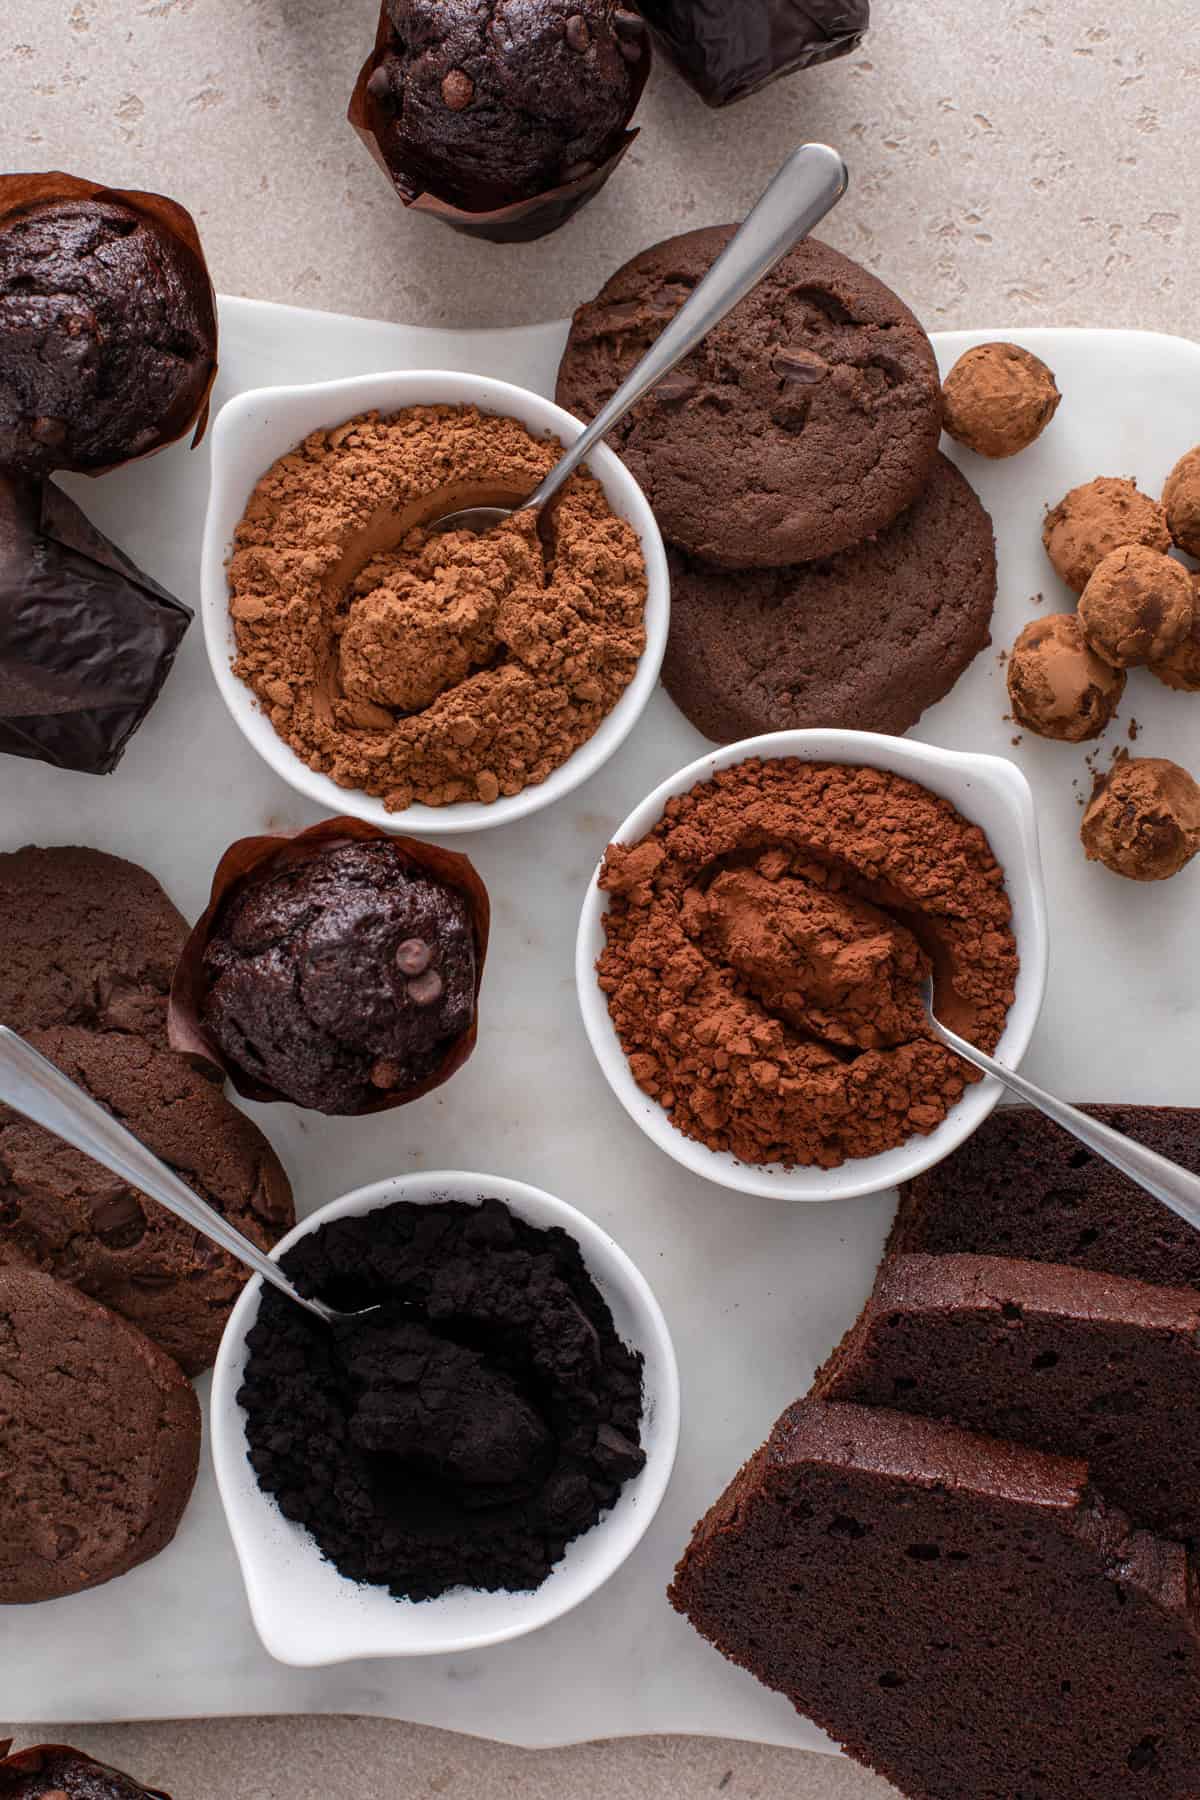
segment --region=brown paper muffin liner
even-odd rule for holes
[[[467,857],[426,842],[396,835],[352,817],[337,817],[294,834],[253,837],[236,841],[225,851],[214,874],[209,905],[188,938],[173,978],[168,1015],[170,1047],[200,1065],[202,1072],[227,1076],[241,1097],[258,1102],[295,1104],[285,1093],[260,1083],[227,1058],[203,1025],[203,1009],[206,987],[202,966],[204,953],[232,890],[279,867],[305,860],[346,840],[381,841],[391,844],[399,861],[456,889],[466,898],[471,914],[476,946],[475,1013],[469,1028],[451,1045],[438,1069],[422,1082],[404,1090],[384,1093],[357,1112],[359,1117],[407,1105],[446,1083],[470,1059],[478,1036],[478,1000],[490,933],[490,902],[486,887]]]
[[[498,243],[528,243],[556,231],[601,190],[625,156],[638,134],[637,128],[627,130],[611,156],[592,171],[540,195],[491,211],[473,212],[461,209],[423,190],[406,175],[403,154],[391,131],[391,119],[369,93],[369,81],[380,63],[390,35],[386,0],[382,1],[375,46],[361,68],[348,108],[349,121],[408,209],[435,217],[460,232]],[[634,91],[630,117],[637,108],[649,74],[652,57],[650,33],[646,30],[641,57],[634,70]]]
[[[111,188],[58,170],[41,173],[0,174],[0,233],[15,218],[35,205],[74,200],[99,200],[123,205],[143,214],[181,243],[195,261],[197,278],[207,293],[211,322],[211,370],[199,403],[162,423],[156,442],[135,458],[126,458],[105,467],[80,471],[94,477],[158,452],[193,428],[192,448],[200,442],[207,428],[211,391],[217,375],[218,331],[216,297],[197,227],[190,213],[176,201],[157,193]]]
[[[47,1761],[66,1755],[80,1760],[101,1775],[118,1777],[148,1800],[172,1800],[163,1790],[145,1789],[131,1777],[82,1753],[69,1746],[52,1744],[34,1746],[15,1754],[10,1754],[12,1740],[0,1740],[0,1784],[5,1770],[15,1775],[26,1774],[35,1776],[43,1773]]]

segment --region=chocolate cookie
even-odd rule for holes
[[[836,553],[883,530],[920,495],[935,461],[942,418],[938,369],[928,337],[907,307],[868,271],[821,243],[809,240],[792,252],[716,330],[609,435],[643,488],[669,541],[712,564],[737,568],[786,565]],[[559,373],[557,402],[583,419],[593,418],[695,288],[734,234],[731,226],[688,233],[641,254],[614,275],[597,298],[577,311]]]
[[[198,1465],[201,1425],[196,1397],[177,1365],[134,1327],[64,1283],[28,1269],[0,1269],[0,1420],[4,1452],[0,1485],[0,1604],[26,1604],[60,1597],[109,1581],[154,1556],[171,1541],[190,1496]]]
[[[672,617],[662,681],[695,728],[722,743],[780,730],[816,727],[861,729],[902,735],[949,690],[988,641],[997,580],[992,523],[969,485],[952,464],[939,456],[925,495],[880,537],[832,558],[789,568],[739,574],[711,568],[672,551]]]
[[[244,1267],[158,1205],[20,1115],[0,1108],[0,1267],[39,1269],[77,1286],[135,1324],[193,1375],[210,1366],[231,1308],[247,1277]],[[195,1190],[264,1250],[295,1223],[290,1186],[273,1150],[256,1127],[180,1057],[131,1036],[65,1027],[29,1036],[40,1051],[118,1117]]]
[[[0,1021],[23,1033],[68,1023],[132,1033],[166,1044],[166,1003],[174,968],[187,937],[189,926],[153,877],[137,865],[97,850],[71,846],[44,848],[29,846],[0,856]]]

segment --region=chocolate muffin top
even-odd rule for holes
[[[162,1792],[145,1788],[131,1777],[98,1762],[83,1753],[64,1745],[37,1745],[0,1761],[0,1800],[105,1800],[169,1800]]]
[[[388,843],[347,842],[236,888],[205,950],[203,1022],[229,1061],[298,1104],[329,1114],[357,1113],[381,1093],[416,1086],[434,1072],[450,1044],[470,1027],[474,1014],[476,954],[470,910],[463,894],[434,878],[406,870]]]
[[[216,324],[210,283],[200,258],[149,215],[119,201],[99,197],[38,203],[8,219],[0,233],[0,465],[36,474],[56,470],[94,471],[136,457],[185,430],[203,402],[215,359]]]
[[[396,115],[394,144],[416,194],[424,190],[468,211],[488,211],[538,195],[593,170],[615,151],[637,99],[636,67],[644,53],[642,20],[615,0],[387,0],[393,38],[373,78],[373,97]]]

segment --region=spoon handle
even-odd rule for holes
[[[944,1044],[980,1070],[1000,1080],[1007,1088],[1051,1118],[1087,1147],[1122,1172],[1193,1227],[1200,1230],[1200,1177],[1040,1088],[933,1020],[932,1028]]]
[[[602,411],[551,472],[523,509],[540,510],[634,405],[665,376],[816,226],[847,190],[848,172],[842,157],[827,145],[809,144],[794,150],[717,262]]]
[[[326,1308],[298,1293],[274,1262],[200,1197],[111,1114],[10,1028],[0,1026],[0,1100],[156,1201],[317,1316],[328,1320]]]

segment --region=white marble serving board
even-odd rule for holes
[[[73,1721],[261,1713],[376,1713],[533,1746],[648,1732],[712,1734],[827,1750],[829,1744],[782,1701],[727,1664],[670,1611],[663,1591],[692,1525],[851,1321],[869,1286],[893,1196],[813,1208],[731,1195],[698,1181],[655,1150],[624,1116],[593,1063],[576,1011],[571,953],[581,896],[611,830],[649,789],[706,747],[660,691],[631,739],[600,775],[555,808],[519,825],[455,843],[474,857],[491,891],[495,918],[476,1057],[451,1085],[410,1108],[362,1121],[331,1121],[283,1107],[252,1109],[289,1167],[302,1214],[335,1194],[408,1168],[472,1168],[526,1178],[582,1208],[617,1236],[656,1288],[675,1338],[683,1376],[684,1432],[673,1485],[653,1529],[619,1576],[577,1612],[534,1637],[475,1655],[298,1672],[272,1663],[254,1635],[208,1462],[177,1540],[152,1563],[91,1594],[0,1613],[0,1686],[10,1719]],[[1058,420],[1038,447],[1007,465],[965,460],[997,527],[1002,577],[993,645],[918,729],[927,741],[1014,756],[1034,784],[1042,827],[1054,942],[1048,1002],[1026,1070],[1080,1099],[1195,1103],[1200,866],[1161,888],[1138,888],[1085,864],[1076,836],[1087,775],[1083,750],[1013,737],[998,653],[1030,617],[1068,602],[1040,551],[1041,512],[1070,486],[1101,473],[1137,476],[1151,493],[1200,433],[1200,348],[1161,336],[1036,330],[1014,334],[1054,366],[1065,398]],[[203,906],[216,858],[236,836],[302,826],[317,816],[266,769],[232,726],[212,684],[197,622],[161,699],[114,777],[98,780],[4,759],[0,844],[85,842],[144,862],[191,917]],[[551,392],[564,327],[448,334],[228,299],[216,405],[245,387],[412,366],[471,369]],[[150,572],[194,605],[208,455],[180,448],[95,483],[72,483],[93,517]],[[1104,759],[1136,717],[1139,749],[1200,766],[1200,698],[1171,694],[1143,672],[1134,676]],[[938,342],[947,363],[976,338],[956,333]]]

